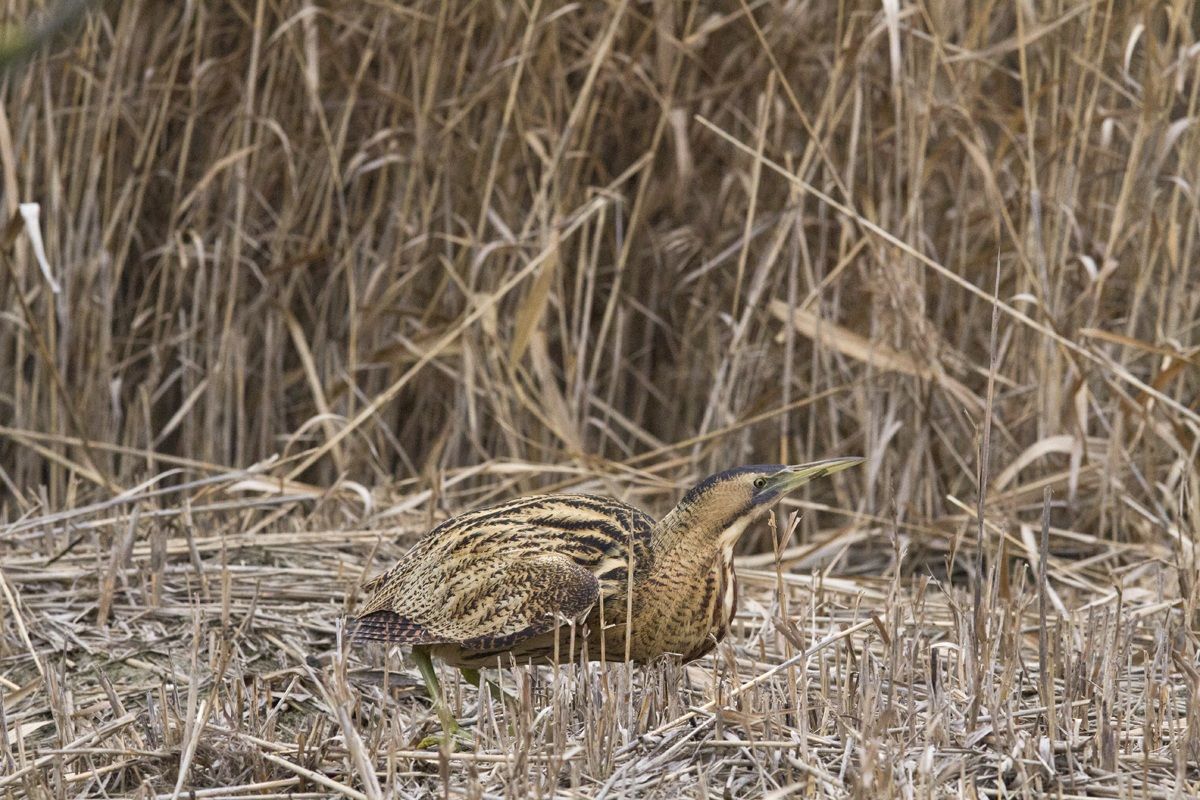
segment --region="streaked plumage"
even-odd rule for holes
[[[599,621],[598,599],[603,595],[606,622],[623,619],[630,550],[634,564],[650,565],[650,538],[654,523],[646,513],[613,499],[582,495],[537,495],[469,512],[442,523],[415,545],[395,566],[365,587],[373,594],[359,613],[355,637],[431,647],[434,654],[457,666],[495,666],[497,656],[511,650],[519,659],[553,657],[553,629],[592,610]]]
[[[836,459],[793,467],[778,465],[743,467],[714,475],[697,485],[658,523],[641,511],[617,500],[586,495],[537,495],[462,514],[437,526],[388,571],[366,586],[371,594],[357,616],[353,637],[404,644],[460,667],[490,667],[520,661],[572,660],[582,655],[589,659],[648,661],[669,652],[690,660],[706,653],[726,634],[736,609],[736,583],[732,562],[733,545],[752,522],[765,514],[783,495],[810,480],[849,467],[862,459]]]

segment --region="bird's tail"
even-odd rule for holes
[[[357,642],[376,641],[412,645],[424,645],[438,643],[441,639],[418,623],[391,611],[383,610],[368,613],[348,622],[347,630],[352,641]]]

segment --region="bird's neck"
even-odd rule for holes
[[[718,512],[695,505],[680,505],[666,515],[653,529],[651,543],[658,564],[683,562],[710,565],[719,551],[732,552],[732,548],[751,520],[747,517],[729,519]]]
[[[747,515],[731,519],[718,509],[681,506],[673,510],[653,530],[650,543],[655,557],[645,585],[671,588],[665,595],[657,597],[645,607],[648,617],[637,620],[643,635],[651,638],[657,647],[682,654],[688,660],[710,650],[714,642],[722,638],[736,609],[736,581],[733,571],[733,550],[737,539],[751,521]]]

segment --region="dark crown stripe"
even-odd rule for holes
[[[713,474],[696,485],[684,495],[679,505],[691,504],[715,485],[748,473],[770,473],[784,469],[786,465],[748,465]]]

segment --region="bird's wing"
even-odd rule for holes
[[[511,558],[495,558],[467,565],[444,581],[428,575],[428,583],[414,591],[412,585],[392,594],[383,602],[374,597],[356,621],[355,638],[416,645],[457,644],[468,649],[507,649],[528,638],[553,630],[560,621],[572,622],[582,617],[598,600],[599,584],[592,572],[563,554],[521,554]]]
[[[617,500],[584,495],[539,495],[467,512],[444,522],[428,534],[389,571],[368,584],[369,597],[359,613],[353,637],[409,644],[456,643],[488,649],[504,649],[502,642],[515,642],[553,629],[556,616],[574,619],[591,607],[599,593],[598,577],[624,585],[625,577],[612,562],[632,548],[639,563],[643,563],[653,521],[641,511]]]
[[[463,637],[459,642],[466,649],[508,649],[523,640],[552,630],[561,623],[572,623],[583,617],[597,601],[599,592],[598,580],[593,573],[569,558],[561,555],[541,555],[511,564],[493,577],[492,585],[484,591],[481,605],[486,612],[475,624],[460,626]]]

